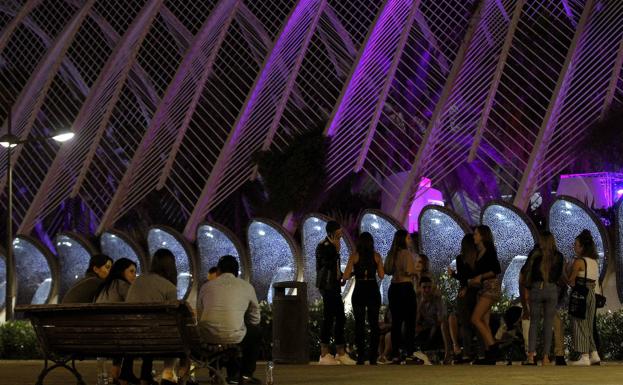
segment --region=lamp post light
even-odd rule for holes
[[[58,142],[63,142],[73,139],[74,133],[68,130],[58,131],[49,136],[37,137],[29,137],[23,140],[12,134],[12,128],[11,109],[9,106],[7,120],[7,133],[0,138],[0,146],[7,148],[6,162],[7,178],[6,182],[7,186],[7,217],[6,228],[7,234],[6,261],[5,320],[8,321],[14,319],[14,308],[16,299],[15,288],[15,264],[13,254],[12,242],[13,238],[13,225],[12,221],[13,209],[13,165],[11,161],[12,149],[19,145],[23,145],[29,143],[41,142],[50,140],[54,140]]]

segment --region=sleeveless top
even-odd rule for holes
[[[353,269],[356,280],[372,280],[376,281],[377,263],[376,265],[375,257],[373,254],[371,261],[365,262],[361,261],[361,256],[358,257],[360,258],[358,262],[354,264]]]
[[[415,268],[414,263],[415,258],[411,252],[405,249],[399,251],[395,259],[394,264],[395,262],[394,273],[392,276],[392,283],[401,283],[412,282],[412,276],[415,272]]]
[[[596,281],[599,279],[599,269],[597,261],[591,258],[582,258],[586,263],[586,279]],[[578,278],[584,279],[584,267],[582,263],[582,270],[579,270],[577,277]]]

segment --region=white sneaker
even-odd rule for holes
[[[569,364],[571,366],[590,366],[591,364],[591,362],[588,354],[582,354],[581,358],[579,360],[575,361],[569,361],[568,365]]]
[[[424,365],[432,365],[427,355],[421,351],[417,351],[413,353],[413,357],[414,357],[418,358],[424,362]]]
[[[342,355],[336,354],[335,359],[340,363],[343,365],[356,365],[356,361],[352,359],[346,354]]]
[[[340,361],[336,360],[332,354],[324,354],[326,355],[320,357],[319,362],[318,360],[319,365],[340,365]]]
[[[600,357],[597,351],[593,351],[590,355],[590,364],[593,365],[600,365]]]

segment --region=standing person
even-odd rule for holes
[[[131,286],[126,297],[126,302],[131,303],[160,303],[177,300],[177,271],[175,258],[171,251],[167,249],[158,249],[154,254],[152,258],[151,267],[149,272],[140,275]],[[175,359],[168,359],[164,361],[164,368],[162,374],[161,385],[169,385],[177,383],[177,379],[173,370]],[[141,385],[151,385],[153,382],[152,372],[153,362],[152,358],[143,358],[141,369],[140,379]],[[183,367],[185,363],[179,365]]]
[[[530,264],[526,271],[527,276],[523,278],[525,286],[528,290],[528,296],[530,316],[529,339],[527,365],[535,365],[537,330],[539,321],[543,318],[543,338],[544,342],[543,365],[550,365],[550,354],[552,342],[552,330],[559,294],[558,283],[562,274],[564,261],[562,255],[557,249],[554,237],[549,231],[540,234],[538,245],[530,259]]]
[[[346,352],[344,335],[345,319],[344,306],[341,294],[342,273],[340,266],[340,242],[342,235],[341,225],[335,221],[328,221],[326,225],[327,237],[316,247],[316,286],[322,295],[323,303],[323,319],[321,329],[321,355],[318,364],[327,365],[335,365],[339,364],[354,365],[355,361],[350,358]],[[331,335],[331,329],[335,323],[333,335],[336,346],[337,353],[335,357],[329,353],[329,346]]]
[[[136,280],[136,264],[131,260],[127,258],[121,258],[114,262],[108,276],[101,286],[95,301],[97,303],[116,303],[125,302],[130,285]],[[138,383],[139,379],[134,376],[133,371],[133,357],[125,357],[122,359],[113,359],[111,370],[111,377],[122,385],[126,385],[129,383]]]
[[[481,336],[485,346],[485,358],[473,361],[477,365],[495,365],[497,359],[499,355],[499,348],[494,339],[488,322],[491,308],[499,299],[501,295],[501,287],[498,276],[501,272],[501,269],[494,244],[493,235],[489,227],[485,225],[476,226],[474,233],[474,239],[478,253],[474,271],[475,276],[468,281],[468,286],[480,286],[477,302],[471,317],[471,321]]]
[[[430,261],[427,255],[415,252],[414,269],[415,272],[413,277],[413,281],[414,287],[416,294],[420,294],[421,287],[420,282],[421,278],[425,276],[430,277]]]
[[[392,275],[391,283],[388,291],[389,305],[392,316],[391,338],[392,342],[392,364],[401,364],[406,357],[412,355],[414,346],[415,320],[417,307],[415,291],[413,285],[413,276],[415,275],[414,256],[412,252],[412,238],[406,230],[397,230],[394,235],[393,241],[385,262],[384,268],[386,273]],[[405,331],[403,339],[403,326]]]
[[[359,238],[356,247],[356,252],[350,256],[344,274],[344,281],[348,281],[353,273],[356,280],[352,301],[356,326],[355,331],[358,355],[357,360],[357,365],[364,365],[365,329],[365,318],[366,312],[370,329],[369,344],[369,352],[368,356],[370,365],[376,365],[377,361],[379,337],[379,312],[381,301],[379,286],[377,282],[377,274],[380,279],[385,278],[381,256],[375,250],[373,236],[368,232],[363,232]]]
[[[593,334],[593,325],[595,314],[595,291],[596,283],[599,277],[598,256],[592,235],[589,230],[585,229],[575,238],[574,247],[574,252],[576,256],[573,262],[569,279],[569,284],[573,287],[577,285],[585,286],[588,290],[586,298],[586,310],[583,318],[571,316],[572,326],[572,342],[574,350],[582,355],[577,361],[570,361],[570,365],[583,366],[589,366],[600,362],[600,358],[597,351]]]
[[[95,254],[90,259],[89,264],[84,277],[72,285],[62,299],[61,303],[92,303],[97,295],[102,284],[108,276],[113,263],[113,260],[109,256],[101,254]]]
[[[463,350],[462,355],[456,336],[459,330],[451,330],[453,336],[453,342],[454,362],[460,364],[464,363],[473,358],[474,354],[473,347],[473,330],[471,321],[471,317],[477,301],[479,286],[469,286],[468,282],[477,275],[475,271],[476,262],[478,255],[478,251],[475,244],[473,234],[469,233],[462,238],[461,245],[461,253],[456,258],[456,272],[448,267],[448,274],[459,281],[459,291],[457,295],[457,303],[456,307],[457,315],[457,320],[461,331]]]
[[[567,365],[565,360],[564,331],[564,327],[561,316],[559,313],[566,310],[568,306],[567,293],[567,279],[564,258],[563,260],[561,274],[557,283],[558,290],[556,308],[553,319],[553,340],[556,366],[563,366]],[[526,281],[531,274],[530,271],[533,259],[536,255],[540,244],[536,244],[529,254],[523,267],[521,268],[519,276],[519,291],[522,310],[522,330],[524,338],[525,351],[527,357],[529,350],[529,333],[531,320],[530,319],[530,306],[529,301],[530,299],[529,290],[526,286]]]
[[[235,257],[226,254],[219,259],[217,267],[217,278],[206,282],[201,288],[198,301],[198,314],[200,315],[199,328],[202,340],[209,344],[239,344],[242,352],[241,361],[235,360],[227,366],[228,378],[228,383],[243,384],[261,384],[261,381],[254,377],[261,339],[261,331],[258,325],[261,319],[259,306],[255,290],[252,285],[238,277],[239,265]]]

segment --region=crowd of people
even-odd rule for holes
[[[217,266],[209,270],[207,282],[202,286],[198,297],[196,313],[201,342],[207,344],[240,345],[242,356],[227,363],[227,382],[234,384],[262,384],[254,375],[259,354],[260,334],[258,325],[260,321],[260,312],[257,297],[253,286],[238,277],[239,269],[238,261],[233,256],[225,255],[219,259]],[[177,269],[174,255],[167,249],[159,249],[153,255],[149,271],[137,276],[135,263],[128,258],[121,258],[113,262],[111,258],[105,255],[95,255],[91,258],[85,277],[74,284],[63,297],[62,303],[162,303],[177,300]],[[152,358],[142,357],[140,374],[137,378],[133,372],[134,357],[113,360],[110,374],[113,384],[127,385],[131,384],[150,385],[159,384],[154,379]],[[190,361],[186,359],[165,359],[159,385],[173,385],[190,370]],[[192,385],[192,381],[185,382]]]
[[[544,364],[566,365],[561,311],[567,308],[569,286],[584,299],[571,312],[573,348],[580,356],[570,364],[590,366],[600,362],[595,321],[599,284],[598,256],[592,234],[585,229],[576,237],[574,245],[575,259],[566,264],[551,233],[543,232],[527,259],[519,278],[521,306],[510,307],[496,328],[491,309],[501,297],[500,268],[492,232],[489,227],[481,225],[461,240],[461,252],[456,258],[456,269],[448,268],[448,274],[460,283],[454,309],[448,310],[445,301],[436,285],[427,256],[416,252],[416,237],[404,230],[396,231],[385,261],[376,250],[372,235],[366,231],[360,234],[343,273],[340,264],[341,225],[330,220],[326,226],[327,236],[316,247],[316,285],[323,298],[320,365],[408,364],[431,364],[429,352],[444,352],[444,363],[491,365],[502,359],[501,346],[512,337],[522,336],[526,354],[525,365],[537,365],[537,353]],[[208,273],[207,281],[199,291],[196,313],[202,344],[239,344],[243,356],[226,364],[228,383],[261,384],[254,376],[260,345],[260,310],[254,287],[238,277],[239,263],[233,256],[224,255]],[[62,303],[161,303],[177,300],[177,271],[175,257],[170,250],[160,249],[154,253],[149,270],[137,277],[137,264],[126,257],[114,261],[106,255],[94,255],[91,259],[85,277],[75,283],[63,297]],[[133,373],[134,359],[139,357],[125,357],[112,361],[111,376],[115,384],[154,385],[153,361],[143,357],[139,377]],[[344,331],[346,318],[341,289],[353,276],[355,281],[352,303],[355,321],[356,359],[351,358],[346,346]],[[173,385],[190,370],[190,360],[168,360],[164,361],[160,385]],[[392,276],[388,292],[389,306],[385,314],[381,315],[380,281],[387,275]],[[538,327],[542,323],[543,352],[537,352]],[[335,343],[335,356],[332,352],[331,342]]]
[[[326,226],[327,237],[316,248],[316,285],[322,296],[324,306],[319,365],[407,364],[432,364],[430,354],[440,352],[445,364],[493,365],[508,358],[505,350],[512,344],[521,345],[525,358],[523,365],[537,365],[537,357],[543,365],[566,365],[563,328],[560,314],[569,308],[569,291],[580,294],[580,310],[570,311],[573,350],[579,357],[570,361],[571,365],[589,366],[601,363],[597,347],[599,343],[595,320],[597,300],[600,296],[598,256],[592,233],[584,229],[575,239],[573,260],[567,263],[558,250],[554,236],[549,232],[542,232],[522,268],[519,277],[520,297],[517,304],[512,306],[499,318],[492,314],[492,308],[502,297],[500,275],[502,270],[499,262],[492,232],[488,226],[481,225],[463,237],[455,269],[448,267],[448,274],[459,282],[454,309],[449,309],[435,282],[427,256],[416,252],[417,237],[404,230],[396,231],[389,251],[384,261],[375,249],[372,235],[367,232],[361,233],[343,273],[340,267],[340,241],[342,229],[336,221],[329,221]],[[353,314],[355,319],[356,361],[347,354],[344,338],[345,314],[340,289],[352,276],[356,280],[352,296]],[[380,315],[381,303],[379,282],[386,275],[392,276],[388,294],[389,305],[384,315]],[[542,352],[537,352],[538,330],[542,330]],[[336,355],[331,354],[331,337],[335,345]]]

